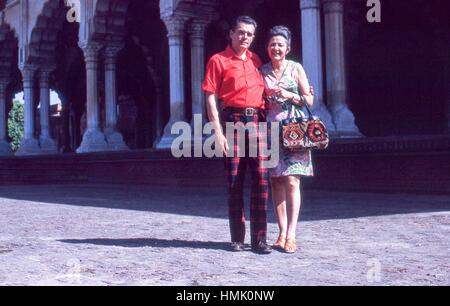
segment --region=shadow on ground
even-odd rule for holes
[[[0,186],[0,198],[16,200],[56,204],[125,209],[217,218],[227,218],[226,189],[222,187],[198,187],[188,186],[184,187],[136,185],[131,186],[123,185],[94,185],[84,184],[82,185]],[[309,191],[303,192],[303,201],[301,215],[301,221],[354,218],[360,217],[427,212],[450,211],[450,200],[448,196],[430,195],[359,193],[323,191]],[[269,201],[269,222],[276,222],[273,215],[271,201]],[[246,205],[247,212],[249,204],[247,200]],[[246,199],[249,199],[248,189]]]
[[[199,241],[175,240],[169,240],[153,238],[143,238],[121,239],[110,239],[98,238],[96,239],[64,239],[59,241],[64,243],[79,244],[90,244],[108,246],[114,246],[130,248],[152,247],[159,248],[183,248],[202,249],[225,250],[230,251],[230,244],[225,242]]]

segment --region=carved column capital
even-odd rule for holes
[[[105,65],[108,67],[116,64],[117,56],[118,54],[124,46],[123,44],[119,43],[109,43],[111,44],[107,44],[103,50],[103,54],[105,61]]]
[[[300,0],[300,8],[301,10],[310,9],[320,9],[320,0]]]
[[[110,43],[106,44],[104,49],[103,51],[105,58],[116,58],[119,52],[123,49],[124,45],[120,43]]]
[[[205,43],[206,30],[208,26],[209,22],[202,20],[196,20],[190,25],[189,30],[191,45],[191,47],[196,47],[203,48]]]
[[[84,56],[86,61],[98,61],[98,58],[99,52],[103,46],[103,45],[97,42],[90,42],[86,43],[80,44],[80,47],[83,51]]]
[[[53,66],[50,66],[46,67],[41,67],[39,71],[40,81],[41,85],[43,83],[47,84],[49,82],[51,73],[54,71],[55,67]]]
[[[99,53],[103,45],[99,43],[95,42],[90,42],[86,44],[80,44],[80,47],[83,51],[86,68],[86,70],[96,70],[97,68],[98,63],[99,59]]]
[[[26,84],[30,84],[33,82],[34,76],[36,72],[38,69],[39,68],[33,65],[25,65],[21,71],[22,73],[23,81],[24,85]]]
[[[342,0],[322,0],[323,7],[324,11],[324,14],[337,13],[343,14],[344,10],[344,1]]]
[[[50,77],[50,75],[52,71],[50,70],[40,70],[40,80],[43,81],[48,81]]]
[[[185,25],[187,18],[183,17],[175,16],[171,16],[173,17],[167,17],[163,18],[163,21],[166,27],[168,33],[167,36],[169,40],[169,45],[181,45],[183,44],[183,40],[185,29]]]
[[[193,38],[200,38],[204,39],[207,27],[208,27],[209,23],[208,21],[204,20],[194,20],[191,24],[189,28],[189,33],[192,39]]]

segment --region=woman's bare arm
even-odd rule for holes
[[[302,66],[299,64],[297,69],[298,77],[298,85],[300,94],[304,96],[306,102],[310,107],[314,105],[313,104],[314,97],[311,91],[311,88],[305,72]],[[299,97],[298,96],[299,100],[304,100]],[[294,101],[295,101],[297,97],[294,97]]]

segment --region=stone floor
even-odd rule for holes
[[[327,192],[306,192],[303,196],[303,203],[298,231],[298,242],[302,250],[294,255],[274,251],[271,255],[258,255],[248,251],[233,253],[228,250],[229,233],[224,188],[108,185],[45,185],[41,186],[0,186],[0,285],[288,285],[450,285],[450,200],[448,196]],[[269,219],[269,241],[273,242],[277,235],[277,228],[271,209]]]

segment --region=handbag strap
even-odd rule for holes
[[[295,106],[292,102],[291,104],[291,110],[289,114],[288,113],[288,117],[295,118],[295,114],[294,116],[295,111],[296,105]],[[313,116],[313,115],[308,105],[307,104],[306,102],[304,105],[304,107],[306,107],[308,114],[308,119],[314,119]],[[292,113],[292,117],[291,115]]]

